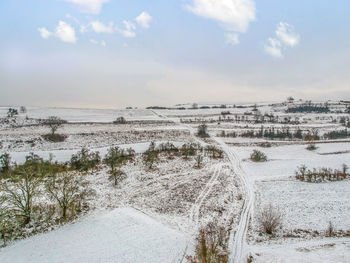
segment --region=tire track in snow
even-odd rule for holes
[[[241,179],[243,186],[243,190],[245,194],[245,199],[238,228],[235,234],[232,231],[229,238],[229,243],[228,245],[230,253],[229,262],[232,263],[241,263],[246,262],[246,253],[245,249],[247,244],[246,239],[249,224],[253,210],[254,202],[254,193],[253,184],[250,180],[248,176],[242,167],[241,161],[237,154],[232,151],[220,138],[213,137],[216,142],[221,146],[223,150],[227,155],[233,168],[236,175]]]
[[[195,202],[192,207],[189,218],[198,227],[199,221],[199,217],[200,209],[203,203],[211,191],[217,180],[220,175],[223,164],[219,163],[214,166],[214,171],[213,175],[208,182],[197,198]]]

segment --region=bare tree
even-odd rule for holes
[[[280,211],[271,204],[269,204],[263,208],[258,216],[258,221],[260,225],[261,231],[268,234],[274,234],[277,230],[278,228],[282,226],[282,215]]]
[[[2,189],[10,209],[15,212],[16,216],[18,216],[23,219],[23,224],[28,224],[31,220],[33,205],[33,199],[41,192],[39,191],[40,179],[34,175],[31,169],[27,168],[20,171],[18,175],[12,178],[12,183],[3,183]]]
[[[61,210],[61,215],[63,219],[67,219],[69,208],[72,212],[76,212],[81,207],[81,203],[86,197],[88,191],[85,187],[87,183],[83,179],[82,177],[75,174],[69,173],[64,173],[54,178],[46,183],[46,188],[50,198],[55,201],[56,201]]]
[[[199,168],[197,169],[201,168],[201,167],[203,160],[203,156],[201,155],[197,155],[195,158],[196,164],[196,168]]]
[[[7,205],[7,200],[5,196],[0,196],[0,238],[3,242],[3,246],[7,246],[7,241],[12,239],[17,227],[18,227],[14,219],[15,215],[14,215],[13,211],[10,210]]]
[[[21,106],[20,109],[20,113],[26,113],[27,111],[26,107],[25,106]]]
[[[327,237],[331,237],[335,235],[336,234],[335,231],[336,233],[335,227],[334,227],[332,222],[330,221],[329,220],[329,224],[326,230],[326,235]]]
[[[54,116],[51,116],[46,119],[45,123],[51,130],[51,135],[54,135],[57,130],[66,122],[58,117]]]
[[[126,174],[122,171],[118,169],[117,170],[113,170],[110,175],[109,179],[113,181],[115,186],[116,186],[122,181],[126,178]]]

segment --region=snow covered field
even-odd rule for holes
[[[155,219],[139,211],[129,208],[120,208],[110,211],[99,211],[83,218],[73,224],[64,226],[57,230],[45,234],[41,234],[16,243],[13,245],[0,250],[0,262],[5,263],[36,263],[40,262],[45,263],[51,263],[70,262],[74,263],[87,262],[104,262],[108,263],[117,262],[133,263],[138,262],[142,263],[147,262],[177,262],[181,260],[187,244],[188,237],[182,233],[160,223]]]
[[[115,121],[119,117],[123,117],[129,120],[159,120],[159,117],[149,110],[138,109],[124,110],[114,110],[96,109],[60,108],[51,108],[31,107],[27,107],[27,112],[19,115],[22,116],[27,116],[30,118],[40,119],[44,119],[50,116],[56,116],[61,118],[69,122],[110,122]],[[8,107],[0,107],[0,117],[5,117],[7,113]]]
[[[324,167],[341,170],[343,164],[350,166],[350,139],[316,142],[317,150],[307,151],[307,141],[254,139],[250,138],[217,138],[221,131],[230,132],[261,128],[262,123],[254,123],[253,106],[241,108],[185,110],[104,110],[43,108],[29,107],[26,114],[20,114],[16,121],[4,119],[0,128],[0,153],[9,153],[14,163],[21,164],[31,151],[45,159],[52,157],[54,161],[68,162],[73,154],[85,147],[93,151],[99,151],[103,158],[110,147],[133,148],[137,154],[135,160],[122,166],[127,178],[117,187],[111,185],[107,168],[103,166],[99,171],[88,172],[84,176],[96,194],[88,200],[90,212],[72,223],[45,234],[40,234],[11,244],[7,247],[0,249],[0,262],[185,262],[184,255],[193,255],[199,230],[214,222],[226,231],[230,262],[244,263],[247,255],[251,254],[256,262],[350,262],[350,240],[346,237],[325,238],[323,234],[331,221],[337,230],[348,231],[350,227],[350,180],[314,184],[295,180],[295,170],[303,164],[311,169]],[[204,154],[202,169],[195,168],[196,160],[162,154],[155,169],[146,169],[141,154],[146,151],[152,141],[158,144],[170,141],[179,148],[185,143],[199,142],[202,146],[213,146],[221,148],[224,152],[223,159],[213,159]],[[263,104],[256,106],[261,113],[275,114],[282,120],[289,117],[302,119],[300,125],[281,123],[264,123],[265,127],[312,130],[317,129],[322,134],[328,131],[345,129],[340,120],[345,113],[320,114],[310,113],[286,114],[286,105],[271,106]],[[283,229],[275,236],[271,237],[260,233],[257,217],[261,208],[270,203],[280,208],[283,215]],[[202,118],[220,117],[222,110],[243,115],[248,112],[249,121],[213,122],[208,125],[208,131],[212,138],[202,139],[194,136]],[[52,143],[41,137],[50,130],[35,120],[49,116],[57,116],[70,121],[57,131],[67,137],[64,142]],[[268,162],[257,163],[250,161],[250,155],[255,148],[267,154]],[[110,123],[121,115],[130,121],[163,121],[159,123],[129,123],[122,126]],[[295,230],[307,231],[298,237],[287,237]],[[0,118],[6,115],[7,107],[0,107]],[[259,143],[270,141],[272,147],[260,147]],[[192,123],[181,123],[180,119],[197,120]],[[307,233],[319,232],[318,237]]]

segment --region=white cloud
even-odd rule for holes
[[[80,21],[75,17],[71,16],[73,15],[67,14],[66,13],[66,18],[73,20],[74,22],[80,25]]]
[[[132,38],[136,37],[136,33],[134,31],[136,28],[135,24],[134,24],[129,21],[124,20],[123,22],[125,29],[124,29],[117,28],[117,31],[121,33],[124,37],[128,38]]]
[[[63,21],[59,21],[59,23],[57,27],[56,26],[55,36],[61,40],[61,41],[69,43],[76,43],[77,39],[75,33],[75,31],[73,27],[67,23]]]
[[[42,27],[43,28],[38,28],[38,32],[39,31],[42,38],[47,39],[51,36],[52,36],[52,32],[48,31],[46,28]]]
[[[187,9],[196,15],[215,20],[219,22],[223,26],[225,30],[230,31],[239,32],[243,33],[247,31],[250,22],[255,21],[255,15],[256,11],[255,4],[254,0],[192,0],[192,5],[187,5]]]
[[[294,26],[288,24],[283,22],[280,22],[277,28],[276,32],[276,36],[286,45],[293,47],[299,44],[300,40],[300,35],[295,32]]]
[[[292,48],[299,44],[300,42],[300,35],[295,32],[294,26],[288,24],[283,22],[280,22],[277,27],[275,34],[276,37],[268,39],[264,46],[264,51],[268,54],[274,57],[279,58],[283,58],[284,56],[282,52],[288,48]]]
[[[225,33],[225,35],[226,43],[230,45],[236,45],[240,43],[238,34],[234,33]]]
[[[266,53],[274,57],[279,58],[283,58],[282,50],[282,46],[280,41],[277,39],[273,38],[269,38],[267,42],[269,42],[264,45],[264,49]]]
[[[97,45],[99,42],[98,41],[94,39],[90,39],[90,43]]]
[[[94,39],[90,39],[89,41],[91,41],[89,42],[95,45],[102,45],[100,46],[104,47],[106,46],[106,42],[104,40],[100,41],[100,42]]]
[[[142,27],[145,28],[149,28],[153,18],[146,12],[143,12],[135,19],[138,24]]]
[[[111,0],[66,0],[66,1],[74,4],[79,8],[81,12],[94,14],[98,14],[101,12],[102,6],[105,3],[107,3]]]
[[[83,34],[87,32],[87,27],[85,25],[81,25],[79,30],[81,34]]]
[[[72,16],[73,15],[67,14],[66,13],[66,18],[70,19],[76,23],[79,27],[79,32],[82,34],[86,33],[88,31],[87,26],[83,25],[77,18]]]
[[[109,34],[113,33],[113,24],[111,21],[108,26],[104,25],[104,24],[97,20],[90,23],[90,24],[94,32],[99,33],[109,33]]]

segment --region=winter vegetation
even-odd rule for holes
[[[350,175],[348,172],[348,166],[345,164],[343,164],[341,169],[340,170],[328,168],[318,168],[308,169],[305,165],[299,166],[296,172],[296,179],[301,181],[313,183],[330,182],[334,181],[338,181],[347,179]]]
[[[0,108],[0,230],[0,261],[9,259],[9,255],[18,256],[17,247],[25,247],[23,239],[31,242],[42,236],[44,240],[55,240],[61,231],[80,231],[80,225],[92,230],[96,212],[101,220],[108,214],[112,222],[125,222],[112,230],[111,244],[121,244],[110,255],[120,255],[124,249],[137,257],[127,257],[126,262],[158,262],[225,263],[234,257],[248,263],[265,259],[276,242],[289,247],[292,242],[320,242],[324,237],[335,242],[350,235],[346,201],[350,195],[348,166],[350,155],[347,105],[327,103],[327,113],[321,109],[305,108],[306,103],[289,100],[288,102],[270,104],[218,105],[184,105],[184,109],[170,107],[116,112],[114,116],[88,115],[82,110],[41,110],[25,107],[9,118],[9,108]],[[130,224],[135,219],[140,226],[137,241],[128,242],[125,238],[134,234]],[[170,259],[162,256],[170,253],[161,232],[170,233],[169,242],[176,245]],[[153,247],[151,260],[146,251],[132,245],[148,241]],[[60,246],[68,241],[60,235],[60,242],[48,253],[65,252]],[[341,251],[342,245],[337,243],[335,253]],[[98,243],[101,237],[94,232]],[[316,102],[315,107],[326,107]],[[120,238],[119,231],[126,231]],[[291,113],[290,108],[299,108]],[[21,257],[20,261],[31,260]]]

